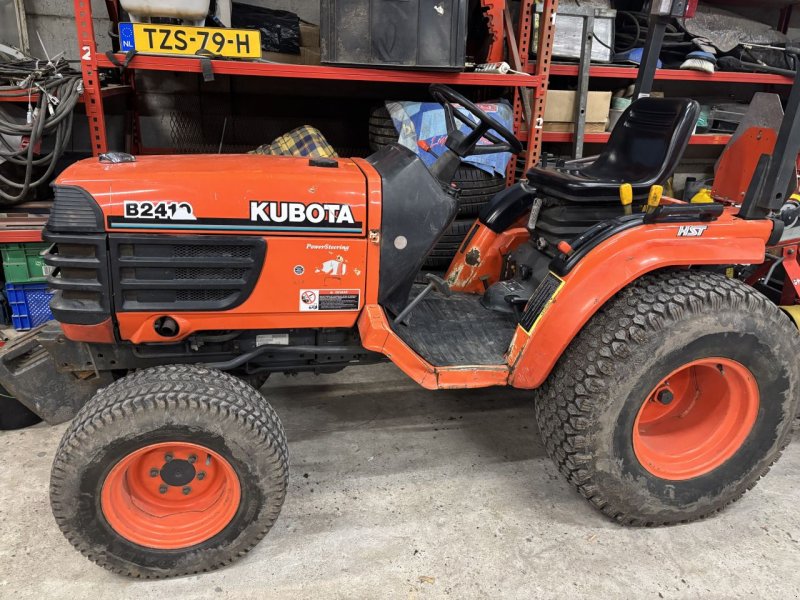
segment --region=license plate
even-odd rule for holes
[[[209,55],[230,58],[261,58],[261,34],[259,30],[198,27],[140,23],[120,23],[119,28],[121,52],[135,50],[139,53],[177,55]]]

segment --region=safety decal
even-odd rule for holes
[[[360,303],[360,290],[354,289],[300,289],[299,310],[303,312],[310,311],[358,311]]]

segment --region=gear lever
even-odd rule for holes
[[[441,293],[446,297],[450,297],[451,291],[448,284],[441,278],[431,273],[426,273],[425,278],[428,282],[428,286],[419,293],[397,316],[392,324],[403,324],[405,320],[414,309],[429,293],[435,289]]]

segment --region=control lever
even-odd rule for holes
[[[425,297],[434,289],[447,297],[451,297],[451,291],[448,284],[441,278],[431,273],[426,273],[425,278],[428,282],[428,286],[419,293],[401,312],[394,320],[392,324],[403,324],[405,320],[408,316]]]
[[[628,183],[623,183],[619,189],[620,201],[623,207],[624,215],[632,215],[632,211],[633,193],[632,185]]]
[[[643,211],[647,213],[651,213],[655,211],[659,206],[662,198],[664,189],[663,186],[657,185],[653,185],[651,189],[648,197],[647,204],[644,208]]]
[[[518,323],[522,316],[522,309],[528,304],[528,299],[513,294],[509,294],[504,297],[505,302],[506,302],[511,306],[515,316]]]

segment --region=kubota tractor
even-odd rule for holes
[[[651,526],[691,521],[715,513],[744,494],[768,470],[790,438],[800,390],[799,334],[790,316],[797,313],[800,266],[797,262],[798,240],[781,236],[796,207],[786,200],[798,147],[800,85],[794,86],[780,133],[760,123],[741,132],[722,158],[708,202],[690,203],[660,196],[660,187],[679,161],[697,119],[698,105],[690,100],[641,98],[625,112],[600,157],[558,169],[539,167],[493,200],[473,226],[444,279],[428,275],[428,285],[414,284],[424,258],[456,215],[458,191],[448,184],[464,156],[522,149],[515,136],[454,90],[436,85],[430,91],[445,109],[449,130],[447,148],[429,171],[414,152],[394,144],[365,159],[316,159],[260,156],[106,156],[77,163],[59,176],[45,239],[54,244],[48,254],[54,320],[5,346],[0,353],[0,384],[49,423],[72,419],[54,458],[50,491],[53,514],[66,537],[88,558],[117,573],[156,578],[214,569],[242,556],[267,533],[278,516],[287,487],[287,448],[280,420],[257,388],[270,373],[333,372],[350,365],[389,360],[428,390],[508,386],[531,390],[545,447],[564,475],[596,508],[621,524]]]

